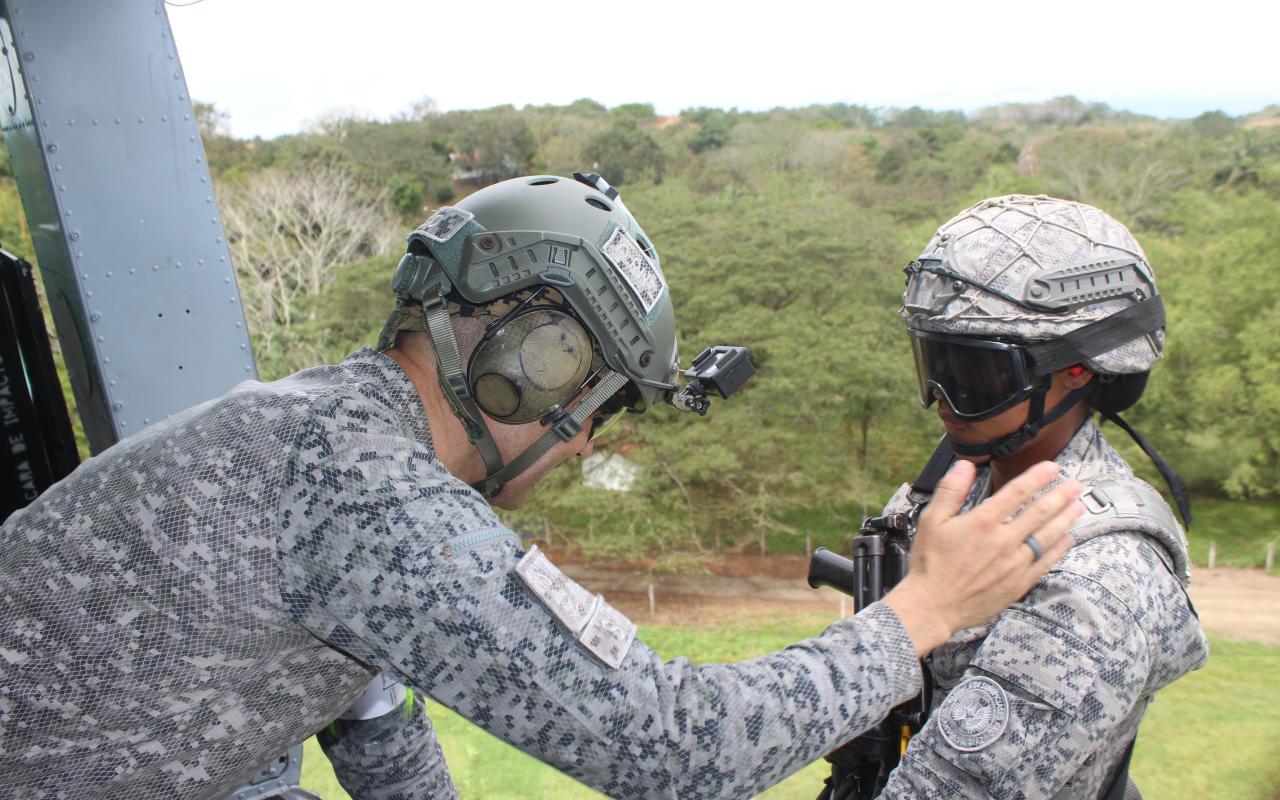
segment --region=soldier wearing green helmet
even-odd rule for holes
[[[434,354],[442,391],[483,460],[487,474],[475,487],[488,497],[498,497],[503,487],[561,441],[570,441],[585,424],[593,435],[624,410],[641,413],[654,404],[683,401],[677,387],[678,361],[672,304],[656,251],[615,190],[597,175],[579,175],[575,180],[545,175],[505,182],[475,194],[458,207],[443,207],[409,236],[409,248],[392,281],[398,304],[381,335],[378,350],[390,348],[399,330],[426,332]],[[546,419],[546,433],[512,461],[502,459],[485,418],[511,425]],[[486,316],[488,320],[465,365],[449,318],[451,305],[455,316]],[[742,350],[734,362],[723,365],[738,376],[729,392],[749,376],[752,369]],[[571,413],[566,406],[582,392]]]
[[[882,601],[791,648],[734,665],[665,661],[636,637],[636,626],[604,599],[567,578],[536,546],[526,550],[489,504],[514,507],[545,471],[592,448],[591,436],[618,414],[664,406],[701,414],[713,394],[730,395],[752,371],[742,348],[711,347],[680,373],[672,301],[655,248],[611,187],[596,175],[521,177],[480,190],[414,230],[393,282],[397,302],[376,347],[269,384],[252,382],[149,428],[89,462],[0,527],[0,597],[31,598],[20,586],[55,586],[47,598],[6,605],[0,631],[0,797],[223,798],[276,754],[315,732],[348,792],[359,798],[445,798],[457,796],[430,721],[414,692],[425,692],[510,743],[610,796],[639,798],[751,797],[876,722],[920,687],[919,657],[961,628],[983,621],[1024,593],[1063,553],[1079,487],[1067,481],[1032,504],[1025,502],[1057,472],[1049,465],[1031,469],[970,514],[956,516],[973,470],[964,464],[943,479],[921,526],[910,576]]]

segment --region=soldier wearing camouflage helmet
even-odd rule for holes
[[[1190,571],[1185,535],[1173,512],[1155,489],[1134,475],[1089,417],[1095,411],[1132,433],[1166,478],[1185,520],[1190,513],[1182,483],[1152,448],[1117,415],[1138,400],[1165,343],[1165,314],[1151,266],[1138,242],[1120,222],[1092,206],[1041,196],[1007,196],[982,201],[945,223],[909,267],[903,310],[915,359],[922,405],[936,405],[946,433],[935,458],[962,458],[982,465],[965,504],[971,506],[1039,460],[1051,459],[1084,487],[1085,515],[1072,527],[1073,548],[1028,594],[993,622],[961,632],[926,658],[934,685],[933,714],[908,746],[881,797],[1117,798],[1137,796],[1126,772],[1139,723],[1156,690],[1205,663],[1207,646],[1186,591]],[[886,513],[918,510],[930,500],[906,485],[889,502]]]
[[[148,428],[91,460],[0,527],[0,797],[222,798],[275,755],[316,731],[344,787],[359,798],[446,798],[457,796],[423,703],[397,681],[429,694],[491,732],[607,794],[625,798],[751,796],[870,725],[919,688],[918,657],[958,629],[988,618],[1031,586],[1066,549],[1065,531],[1078,514],[1071,483],[1026,504],[1057,470],[1035,468],[990,500],[983,515],[955,515],[972,472],[966,466],[947,478],[924,520],[911,576],[883,601],[796,647],[739,664],[697,666],[658,658],[623,614],[561,573],[536,546],[526,551],[489,505],[516,506],[540,474],[593,446],[589,438],[618,413],[660,405],[704,411],[706,397],[678,380],[672,302],[655,248],[611,187],[596,176],[537,176],[498,183],[438,212],[413,234],[394,280],[396,305],[377,347],[270,384],[251,383]],[[1029,538],[1046,552],[1035,559],[1021,543]]]

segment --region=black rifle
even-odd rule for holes
[[[815,550],[810,563],[809,584],[814,587],[828,586],[853,596],[855,613],[880,599],[906,576],[910,546],[910,532],[908,514],[868,518],[853,541],[853,559],[849,560],[823,548]],[[927,670],[923,670],[925,684],[920,694],[892,710],[884,720],[826,756],[833,768],[817,800],[869,800],[880,794],[909,740],[928,718],[931,689]]]
[[[953,459],[953,453],[945,438],[912,486],[910,497],[913,503],[912,512],[867,518],[853,541],[851,560],[819,547],[811,558],[808,580],[810,587],[828,586],[853,597],[855,614],[883,597],[906,576],[916,516],[926,503]],[[932,688],[929,670],[922,665],[923,685],[920,694],[892,710],[884,720],[826,756],[833,768],[817,800],[871,800],[882,792],[893,769],[897,766],[910,738],[923,726],[930,712]]]

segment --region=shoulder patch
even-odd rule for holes
[[[587,648],[608,665],[615,669],[620,667],[636,635],[636,625],[598,596],[595,611],[579,638]]]
[[[999,739],[1007,726],[1009,715],[1009,702],[1004,689],[994,680],[981,676],[968,679],[956,686],[948,695],[937,715],[939,729],[944,739],[955,749],[964,752],[972,752],[984,749]]]
[[[534,544],[516,565],[515,572],[529,589],[569,631],[576,639],[605,664],[615,669],[620,667],[636,635],[636,626],[624,615],[611,606],[599,595],[593,595],[559,570]]]
[[[591,615],[594,598],[590,593],[564,574],[539,549],[537,545],[533,545],[516,565],[515,571],[526,585],[557,618],[575,635],[582,631]]]

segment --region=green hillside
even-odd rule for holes
[[[637,489],[626,495],[588,490],[568,468],[550,478],[511,523],[567,536],[589,552],[656,553],[787,545],[809,529],[836,540],[918,468],[940,431],[933,413],[918,409],[906,340],[896,315],[905,265],[949,216],[982,197],[1012,192],[1045,193],[1097,204],[1130,225],[1148,251],[1169,310],[1169,347],[1144,400],[1129,416],[1203,497],[1276,499],[1280,491],[1280,275],[1280,106],[1241,118],[1210,111],[1192,120],[1158,120],[1061,97],[1046,103],[1006,105],[970,114],[834,105],[751,113],[704,108],[660,118],[644,103],[608,108],[587,99],[565,106],[436,113],[425,104],[390,122],[331,117],[308,133],[265,141],[231,139],[216,108],[199,108],[262,374],[267,379],[341,355],[374,338],[389,306],[387,286],[402,235],[436,207],[505,176],[595,168],[616,184],[656,244],[673,291],[684,359],[711,343],[748,345],[760,374],[739,397],[716,406],[706,420],[660,411],[626,423],[607,445],[646,467]],[[0,164],[0,242],[30,257],[7,161]],[[1240,546],[1256,564],[1270,530],[1248,530]],[[1139,470],[1155,477],[1140,453],[1119,433],[1113,438]]]

